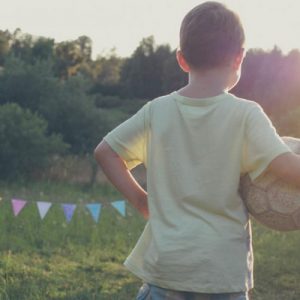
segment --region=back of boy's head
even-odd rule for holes
[[[245,41],[245,37],[243,28],[239,18],[235,13],[222,4],[217,2],[206,2],[193,8],[183,19],[180,30],[180,49],[182,52],[184,58],[191,69],[200,70],[206,70],[218,67],[223,67],[232,61],[240,52]]]

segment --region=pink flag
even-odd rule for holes
[[[25,206],[27,203],[27,201],[26,200],[18,199],[13,199],[11,200],[12,204],[12,208],[15,216],[17,216]]]

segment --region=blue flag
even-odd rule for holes
[[[98,222],[101,210],[101,204],[95,204],[91,203],[93,204],[87,204],[86,206],[87,208],[90,212],[93,218],[96,223]]]
[[[125,217],[126,212],[125,201],[123,200],[118,200],[120,201],[115,201],[111,203],[114,208],[117,209],[120,214]]]

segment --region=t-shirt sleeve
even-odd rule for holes
[[[116,153],[124,160],[129,170],[140,164],[146,162],[146,153],[147,131],[148,114],[150,102],[148,102],[134,115],[118,126],[110,132],[103,138]]]
[[[291,152],[290,148],[284,143],[276,131],[270,120],[259,105],[256,103],[249,113],[246,122],[246,136],[243,151],[243,163],[245,170],[253,181],[255,179],[264,172],[273,159],[274,159],[279,155],[287,152]]]

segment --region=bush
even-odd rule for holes
[[[26,109],[23,109],[18,105],[14,103],[10,103],[0,106],[0,179],[9,179],[18,176],[24,176],[32,175],[34,171],[39,170],[47,166],[48,160],[53,154],[61,153],[67,149],[67,145],[64,143],[59,135],[47,135],[47,122],[36,114],[33,113]]]
[[[49,131],[56,133],[61,133],[65,142],[70,145],[70,151],[74,154],[82,154],[91,153],[97,144],[107,131],[110,118],[106,111],[103,110],[96,107],[92,96],[90,96],[85,92],[88,84],[82,76],[74,76],[63,82],[60,95],[56,99],[51,102],[45,102],[40,108],[40,113],[49,122]]]

